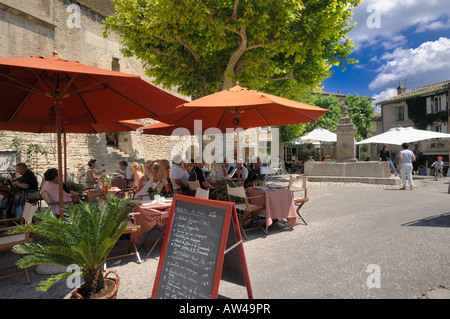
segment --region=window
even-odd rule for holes
[[[112,57],[114,58],[112,58],[111,66],[111,70],[114,71],[120,72],[120,65],[119,60],[120,59]]]
[[[408,112],[407,105],[403,105],[399,106],[393,106],[391,109],[391,118],[393,123],[398,122],[407,121],[408,119]]]
[[[441,110],[441,98],[439,96],[435,96],[437,97],[434,97],[434,110],[435,114],[436,112],[440,112]]]
[[[404,119],[404,110],[403,106],[401,107],[396,107],[395,113],[396,115],[395,120],[396,118],[396,122],[403,121]]]

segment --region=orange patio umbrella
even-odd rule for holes
[[[183,133],[189,133],[186,135],[193,135],[193,129],[191,128],[168,124],[166,123],[160,122],[144,127],[142,130],[142,134],[160,135],[169,136],[175,133],[177,133],[177,131],[173,132],[178,128],[182,128],[188,130],[183,132],[182,131],[178,131],[178,132]],[[177,134],[175,135],[179,135],[181,134]]]
[[[327,113],[329,110],[315,106],[246,88],[242,87],[238,83],[232,88],[228,89],[205,96],[190,102],[184,103],[165,115],[161,116],[160,121],[169,124],[188,128],[193,126],[193,120],[202,120],[202,125],[203,129],[216,127],[225,132],[227,128],[240,128],[245,129],[254,127],[275,126],[316,121],[321,116]],[[238,177],[240,169],[238,164]],[[238,145],[238,158],[239,156],[239,144]],[[239,136],[236,140],[239,142]]]
[[[5,57],[0,58],[0,95],[2,99],[2,105],[0,115],[0,121],[9,125],[29,125],[54,126],[57,137],[58,153],[58,171],[62,171],[61,137],[63,124],[66,126],[90,124],[97,124],[150,117],[156,119],[160,116],[172,110],[178,105],[187,101],[170,94],[144,81],[138,76],[96,68],[74,61],[59,58],[55,52],[53,57],[45,58],[36,56],[23,58]],[[62,198],[62,174],[59,174],[59,198]],[[62,201],[59,208],[63,208]]]
[[[229,128],[235,128],[239,127],[244,129],[256,127],[286,125],[291,124],[309,122],[313,122],[329,111],[326,109],[287,99],[277,96],[242,87],[236,85],[235,87],[211,94],[207,96],[180,105],[170,112],[160,117],[159,121],[169,124],[188,128],[193,126],[193,120],[202,120],[202,128],[216,127],[222,130]]]
[[[70,133],[93,134],[115,132],[121,132],[134,131],[145,125],[134,120],[125,120],[122,121],[76,124],[70,125],[63,123],[61,125],[62,129],[62,133]],[[55,124],[51,125],[43,124],[20,124],[5,122],[0,122],[0,129],[3,130],[24,132],[37,133],[55,133],[56,129]]]

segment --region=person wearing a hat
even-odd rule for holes
[[[179,155],[175,155],[172,160],[173,165],[170,168],[170,173],[169,171],[170,178],[173,188],[174,193],[177,194],[190,195],[189,182],[189,175],[187,171],[182,167],[182,157]]]

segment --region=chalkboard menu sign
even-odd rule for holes
[[[179,195],[176,195],[173,201],[153,289],[152,298],[177,299],[200,299],[217,298],[218,285],[222,274],[222,268],[225,263],[225,277],[231,277],[231,281],[248,286],[247,290],[251,293],[247,271],[237,219],[234,203],[214,201]],[[229,254],[230,258],[226,258],[224,254]]]

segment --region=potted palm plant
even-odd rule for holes
[[[16,263],[19,267],[24,268],[41,264],[51,264],[65,266],[77,265],[84,279],[84,283],[72,292],[71,298],[93,299],[108,296],[115,298],[119,283],[117,273],[115,278],[108,278],[104,274],[104,265],[105,259],[109,254],[127,225],[127,221],[133,201],[129,199],[120,199],[111,195],[105,201],[95,202],[86,202],[82,201],[78,204],[69,206],[64,209],[67,217],[63,220],[54,215],[50,209],[36,214],[37,219],[35,223],[20,226],[10,231],[12,233],[29,233],[33,235],[33,242],[20,244],[14,247],[13,252],[25,255]],[[46,280],[41,282],[38,290],[47,291],[56,281],[75,275],[71,270],[50,277]]]

